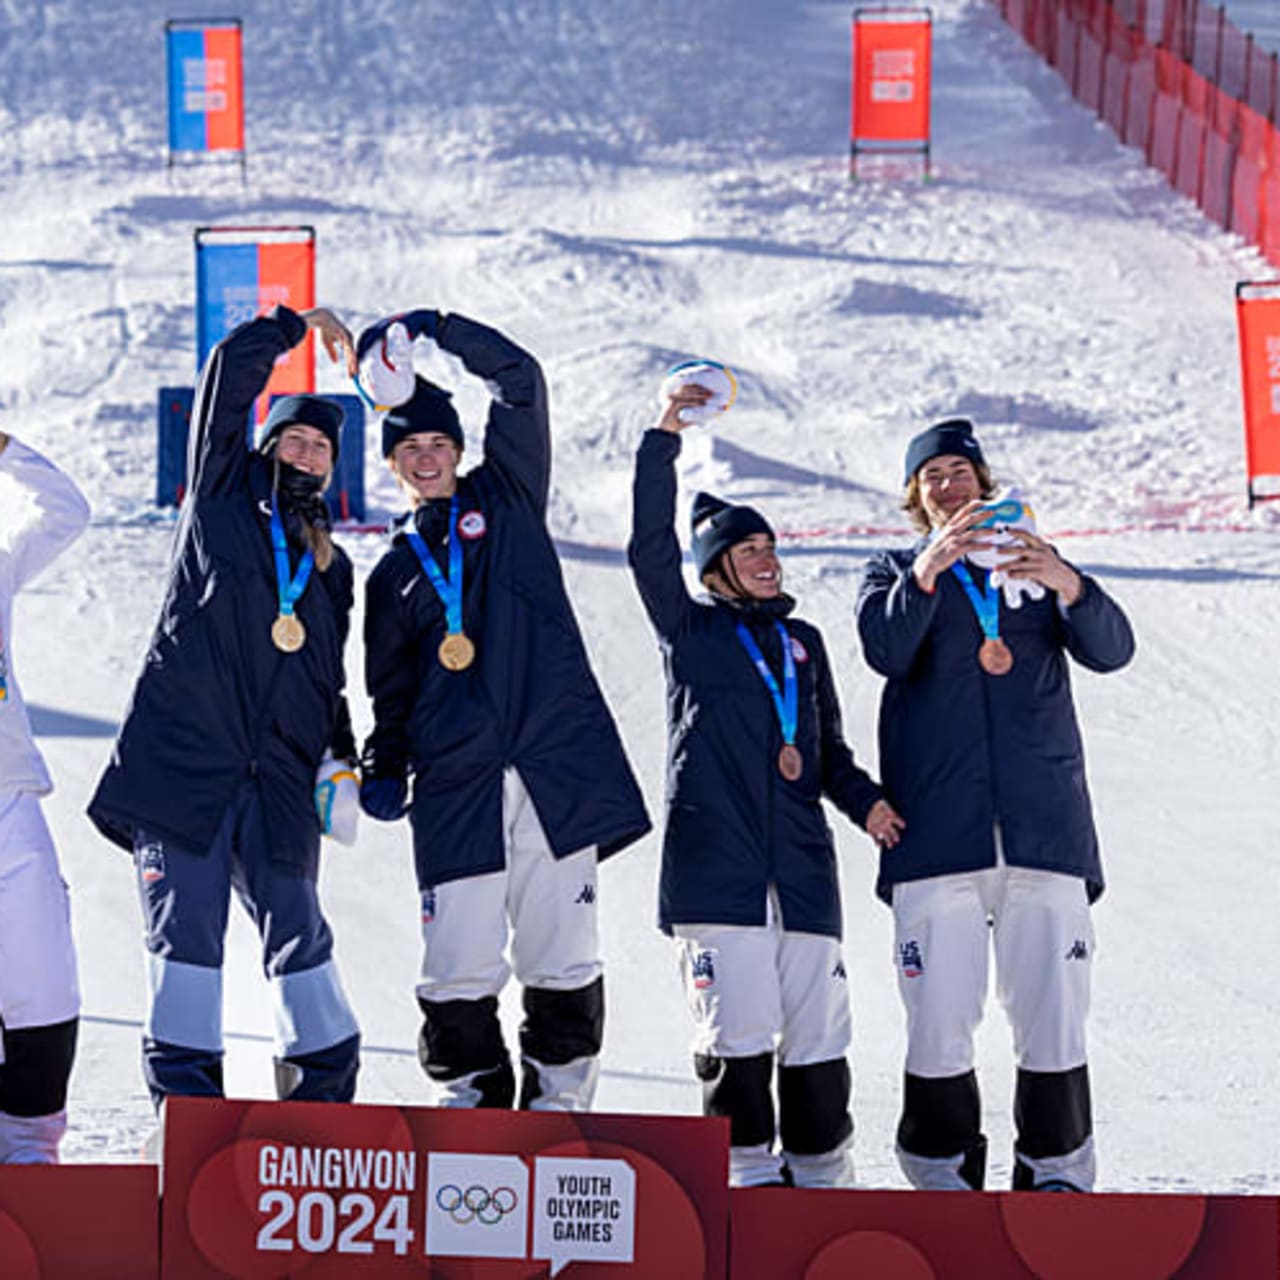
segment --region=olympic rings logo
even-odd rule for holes
[[[485,1225],[496,1225],[508,1214],[514,1211],[518,1204],[518,1195],[510,1186],[501,1186],[491,1191],[477,1184],[469,1185],[465,1190],[454,1184],[445,1184],[438,1189],[435,1198],[437,1206],[449,1215],[456,1224],[465,1225],[475,1220]]]

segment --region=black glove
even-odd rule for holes
[[[399,820],[407,811],[407,783],[403,777],[364,777],[360,789],[360,804],[365,813],[377,820],[389,822]]]

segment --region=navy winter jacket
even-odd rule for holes
[[[669,750],[658,923],[669,933],[675,924],[765,925],[768,886],[776,886],[784,929],[841,937],[842,919],[834,841],[820,802],[824,795],[861,827],[882,792],[856,763],[842,735],[839,705],[822,637],[816,626],[787,615],[795,603],[785,596],[772,601],[733,603],[716,598],[695,601],[686,588],[674,522],[676,502],[675,461],[682,447],[679,435],[655,429],[645,433],[638,451],[633,496],[633,530],[627,554],[644,604],[658,636],[667,678]],[[781,686],[784,659],[774,620],[783,618],[791,639],[798,683],[797,745],[805,765],[798,781],[785,781],[777,766],[783,739],[773,699],[736,632],[737,622],[744,621]]]
[[[505,864],[502,805],[503,772],[514,766],[526,787],[556,857],[596,845],[603,859],[644,835],[650,826],[643,799],[589,662],[546,522],[551,446],[546,386],[537,360],[491,328],[457,315],[413,312],[405,320],[429,315],[438,347],[461,358],[468,371],[496,386],[484,438],[484,461],[459,480],[458,510],[464,574],[463,630],[476,646],[475,662],[463,672],[443,668],[437,650],[446,630],[444,608],[403,531],[412,518],[447,578],[449,499],[427,501],[393,528],[391,546],[368,577],[365,620],[366,678],[376,721],[364,753],[367,776],[415,776],[411,814],[419,887],[499,871]]]
[[[313,798],[314,776],[326,749],[341,757],[355,756],[344,691],[343,653],[353,598],[351,561],[336,545],[330,569],[314,572],[295,610],[307,633],[302,650],[288,655],[275,648],[270,634],[279,603],[269,520],[274,462],[249,448],[246,433],[250,410],[279,356],[302,340],[306,325],[284,307],[237,328],[214,349],[201,377],[192,418],[187,493],[180,516],[164,605],[108,767],[89,806],[89,815],[106,837],[129,850],[138,827],[199,854],[207,852],[237,791],[248,782],[259,788],[267,818],[261,846],[273,859],[315,875],[321,832]],[[296,517],[285,521],[292,570],[296,570],[301,551]]]
[[[1065,873],[1086,879],[1091,901],[1102,893],[1104,884],[1066,658],[1067,653],[1093,672],[1121,669],[1134,653],[1134,638],[1125,614],[1094,579],[1082,574],[1083,592],[1074,605],[1063,610],[1054,591],[1015,610],[1000,606],[1000,633],[1015,657],[1011,672],[1001,676],[986,675],[977,661],[983,632],[963,586],[951,571],[940,575],[934,593],[926,593],[915,580],[911,567],[925,540],[910,548],[880,553],[866,567],[857,604],[857,622],[867,662],[886,679],[879,716],[880,767],[885,790],[907,826],[898,847],[882,852],[877,891],[888,902],[894,883],[995,866],[994,826],[999,823],[1005,861],[1010,865]],[[983,570],[973,567],[974,580],[981,583]]]

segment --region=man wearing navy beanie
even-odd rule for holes
[[[898,985],[907,1016],[907,1050],[897,1146],[898,1161],[913,1187],[931,1190],[982,1189],[987,1159],[973,1037],[983,1012],[993,951],[997,992],[1012,1026],[1016,1060],[1013,1190],[1091,1191],[1095,1164],[1085,1031],[1093,944],[1090,904],[1103,892],[1103,877],[1066,657],[1100,674],[1121,669],[1133,656],[1134,637],[1123,611],[1097,581],[1066,562],[1036,534],[1016,526],[999,568],[1008,579],[1040,584],[1043,593],[1010,609],[972,556],[988,547],[985,502],[994,490],[981,448],[967,419],[947,419],[916,435],[906,447],[904,506],[921,536],[914,545],[873,555],[865,570],[857,604],[857,626],[868,665],[886,678],[879,717],[880,761],[886,793],[907,823],[899,847],[882,856],[877,892],[893,909]]]
[[[389,822],[410,815],[423,933],[423,962],[416,993],[422,1017],[418,1056],[443,1106],[511,1107],[517,1085],[498,1017],[498,999],[512,972],[523,987],[520,1107],[543,1110],[587,1110],[598,1078],[605,1005],[596,916],[597,863],[644,835],[650,823],[611,715],[594,678],[546,522],[552,448],[546,386],[536,358],[493,329],[459,315],[420,310],[383,320],[361,335],[357,352],[384,361],[399,343],[409,372],[413,339],[430,339],[493,389],[481,464],[460,475],[464,433],[448,392],[416,376],[406,400],[383,417],[383,451],[412,507],[391,529],[391,544],[367,581],[366,678],[376,721],[364,749],[361,803],[370,816]]]

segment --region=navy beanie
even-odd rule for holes
[[[710,494],[699,492],[694,497],[691,513],[692,539],[692,552],[699,579],[714,566],[718,558],[731,547],[758,533],[774,538],[773,529],[759,512],[748,506],[732,505]]]
[[[260,435],[258,449],[264,453],[270,452],[283,429],[290,425],[302,425],[319,430],[327,437],[332,447],[333,463],[337,463],[339,453],[341,428],[344,420],[344,412],[340,405],[331,400],[308,394],[291,394],[276,399],[271,406]]]
[[[384,458],[390,457],[396,447],[405,437],[417,433],[438,433],[448,436],[461,450],[464,446],[463,429],[449,392],[417,375],[413,394],[408,401],[389,410],[382,419],[382,450]]]
[[[973,423],[964,417],[940,421],[914,437],[908,444],[906,455],[904,485],[931,459],[944,455],[953,455],[965,458],[976,466],[986,464],[981,448],[973,432]]]

